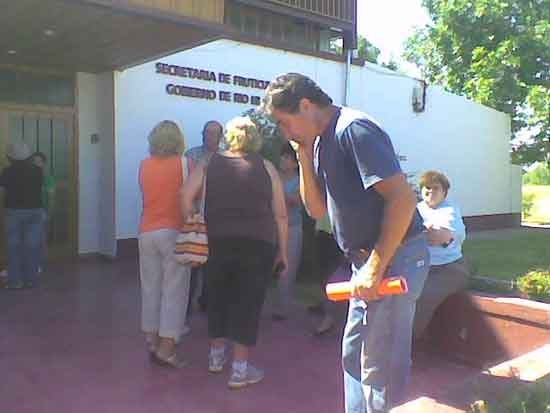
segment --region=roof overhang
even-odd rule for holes
[[[224,31],[223,25],[148,9],[101,0],[0,0],[0,64],[12,65],[67,72],[88,72],[95,73],[124,68],[192,47],[198,44],[218,38]]]

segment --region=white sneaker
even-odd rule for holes
[[[211,353],[209,355],[209,366],[208,368],[209,372],[214,373],[218,373],[222,372],[223,369],[226,362],[225,351],[223,353],[215,355]]]
[[[258,383],[264,378],[264,372],[248,363],[246,370],[243,373],[233,369],[228,383],[229,388],[233,389],[237,389]]]

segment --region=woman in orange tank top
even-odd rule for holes
[[[139,233],[139,257],[142,300],[142,329],[145,334],[151,359],[163,365],[179,368],[185,363],[176,356],[176,345],[180,338],[187,310],[190,277],[189,268],[176,262],[173,253],[176,239],[182,222],[180,202],[180,193],[184,184],[184,171],[185,163],[181,160],[185,147],[184,138],[178,126],[173,121],[161,121],[148,136],[150,156],[141,162],[139,174],[139,182],[142,193],[143,207]]]

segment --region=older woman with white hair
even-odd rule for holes
[[[180,194],[185,182],[184,164],[181,157],[185,147],[183,134],[174,122],[165,120],[156,125],[148,136],[150,156],[141,162],[139,173],[139,181],[143,197],[143,210],[139,232],[139,258],[142,301],[142,329],[145,334],[152,359],[162,365],[178,368],[183,366],[184,362],[176,354],[176,345],[182,333],[187,309],[190,277],[188,266],[181,265],[174,259],[174,249],[177,236],[182,225]]]
[[[248,117],[238,117],[229,122],[226,127],[226,138],[227,151],[213,154],[208,164],[202,163],[196,167],[183,191],[183,211],[185,217],[191,213],[193,200],[202,193],[203,181],[206,186],[205,203],[207,228],[209,243],[209,257],[206,266],[206,281],[209,294],[208,313],[208,330],[210,339],[209,372],[216,373],[222,371],[226,360],[226,346],[228,341],[233,343],[233,356],[232,371],[228,384],[230,388],[239,388],[256,383],[263,379],[263,372],[248,363],[249,350],[257,341],[260,315],[271,275],[276,264],[287,267],[287,215],[283,188],[278,173],[272,164],[257,153],[263,144],[256,127]]]

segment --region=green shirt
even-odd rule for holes
[[[44,175],[42,187],[42,205],[45,210],[49,210],[50,206],[55,190],[55,185],[56,185],[54,176],[50,175]]]
[[[327,213],[322,219],[316,221],[315,229],[318,231],[323,231],[329,234],[332,234],[332,229],[328,215]]]

